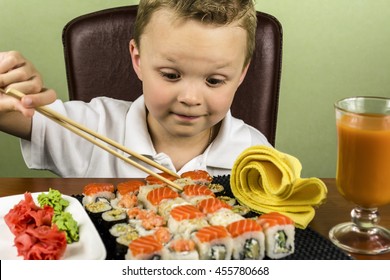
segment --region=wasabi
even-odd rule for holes
[[[54,211],[54,214],[52,219],[52,223],[56,224],[59,230],[65,232],[66,238],[68,244],[79,241],[79,227],[77,221],[75,221],[71,213],[64,211],[70,202],[63,198],[61,193],[57,190],[52,189],[50,188],[48,193],[41,193],[38,197],[38,202],[41,208],[47,205],[53,207]]]

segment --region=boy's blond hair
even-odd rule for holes
[[[149,23],[153,13],[162,9],[168,9],[173,10],[178,19],[191,19],[200,21],[206,24],[223,25],[227,25],[235,22],[247,32],[247,45],[244,67],[250,62],[255,46],[255,35],[257,22],[256,13],[253,0],[178,0],[140,0],[134,28],[134,37],[135,43],[140,49],[140,40],[146,26]]]

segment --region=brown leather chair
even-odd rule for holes
[[[142,86],[133,70],[128,48],[128,44],[132,36],[132,24],[135,20],[137,9],[137,5],[108,9],[80,16],[70,21],[63,29],[63,43],[70,100],[82,100],[87,102],[94,97],[103,95],[124,100],[135,100],[142,92]],[[275,145],[275,141],[281,73],[282,51],[282,26],[276,18],[268,14],[257,11],[258,23],[255,52],[245,80],[239,88],[232,105],[231,109],[233,116],[237,117],[260,130],[267,138],[271,144]]]

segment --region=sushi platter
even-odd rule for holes
[[[229,176],[220,176],[212,178],[200,178],[191,174],[193,178],[175,182],[186,186],[182,193],[156,181],[150,181],[134,183],[136,181],[123,182],[123,188],[133,195],[120,194],[120,185],[114,186],[109,184],[101,185],[92,183],[84,189],[83,194],[73,195],[84,207],[96,228],[103,242],[107,252],[106,259],[261,259],[352,259],[348,255],[336,247],[328,240],[309,227],[304,230],[295,228],[288,219],[279,217],[275,219],[286,220],[276,226],[274,231],[268,229],[271,220],[266,221],[266,216],[252,212],[244,206],[237,204],[230,190]],[[263,216],[264,221],[259,220]]]

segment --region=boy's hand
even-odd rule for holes
[[[13,51],[8,52],[0,52],[0,88],[5,90],[8,88],[14,88],[22,92],[27,95],[20,101],[15,98],[0,93],[0,112],[15,111],[21,111],[25,117],[31,117],[34,112],[34,108],[52,103],[56,98],[56,94],[54,90],[43,89],[43,82],[41,76],[32,63],[25,59],[19,52]]]

